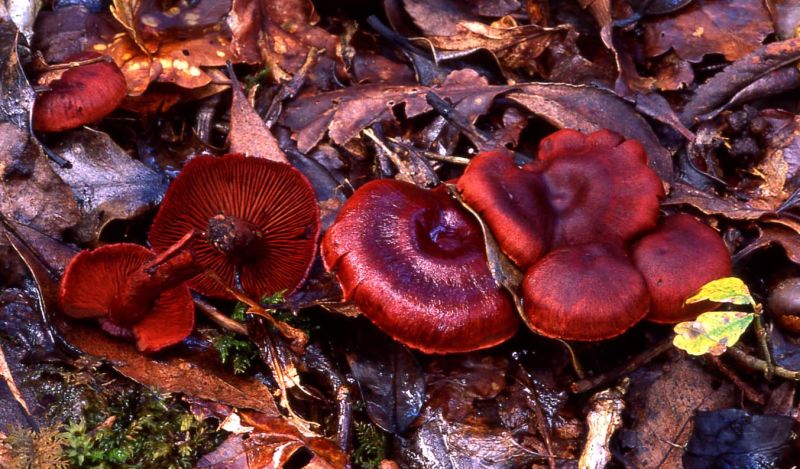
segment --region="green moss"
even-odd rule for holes
[[[19,427],[12,427],[8,429],[8,434],[4,442],[10,449],[10,457],[6,467],[10,469],[60,469],[68,467],[66,458],[62,448],[65,443],[60,434],[59,426],[41,428],[37,433],[32,430]]]
[[[381,461],[385,459],[385,453],[386,439],[385,434],[376,427],[369,423],[355,422],[354,430],[355,434],[354,449],[352,455],[352,460],[356,466],[368,469],[376,469],[380,467]]]
[[[212,343],[219,353],[221,362],[231,366],[235,374],[242,374],[248,371],[252,365],[258,358],[258,351],[254,344],[246,339],[239,339],[235,334],[227,333],[214,338]]]

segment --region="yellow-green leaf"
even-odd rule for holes
[[[697,303],[704,301],[708,301],[718,303],[730,303],[740,305],[749,304],[755,306],[755,302],[751,295],[747,286],[741,279],[734,277],[727,277],[712,281],[706,284],[694,295],[685,301],[686,304]]]
[[[674,327],[676,335],[673,341],[674,345],[692,355],[702,355],[708,353],[718,356],[725,352],[726,348],[735,344],[753,320],[754,314],[750,313],[731,311],[714,311],[701,314],[695,321],[681,322]]]

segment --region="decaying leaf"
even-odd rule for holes
[[[697,293],[684,301],[688,304],[699,303],[704,301],[708,301],[718,303],[729,303],[737,305],[755,305],[755,301],[752,297],[746,284],[740,279],[736,277],[727,277],[721,279],[715,280],[708,283],[701,287]]]
[[[757,0],[696,0],[688,6],[671,15],[656,18],[645,23],[645,34],[646,52],[649,57],[658,56],[673,48],[682,59],[697,63],[707,54],[719,53],[724,55],[730,61],[738,60],[760,46],[767,35],[773,32],[772,22],[764,2]]]

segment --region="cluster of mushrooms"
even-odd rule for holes
[[[519,168],[509,152],[483,153],[474,158],[456,184],[464,201],[478,212],[509,259],[526,272],[520,290],[525,324],[540,335],[567,340],[597,341],[620,335],[643,318],[660,323],[673,323],[693,318],[703,310],[685,307],[683,301],[706,282],[731,274],[730,255],[717,232],[689,215],[674,215],[659,221],[659,205],[664,196],[662,181],[647,165],[647,156],[641,144],[605,130],[588,135],[564,129],[541,141],[537,160]],[[60,289],[63,313],[74,318],[96,318],[108,333],[134,339],[139,349],[149,353],[179,342],[190,334],[195,323],[191,290],[210,297],[231,299],[233,289],[255,298],[281,291],[292,292],[302,284],[313,261],[320,229],[319,209],[311,185],[300,172],[286,164],[235,155],[193,158],[170,186],[148,236],[152,249],[124,242],[77,254],[65,272]],[[498,345],[516,333],[520,320],[512,297],[495,281],[487,261],[485,240],[478,222],[441,186],[429,191],[394,179],[367,182],[346,202],[322,241],[321,254],[327,270],[335,272],[345,296],[381,329],[404,344],[428,353],[464,352]],[[81,63],[38,80],[49,89],[36,99],[32,124],[36,131],[61,131],[99,120],[118,106],[126,92],[124,76],[114,64],[93,53],[83,53],[67,60]]]
[[[681,214],[659,219],[659,205],[664,196],[662,181],[647,165],[647,156],[641,144],[604,129],[587,135],[571,130],[560,130],[541,141],[537,161],[518,168],[509,152],[483,153],[474,158],[456,184],[463,199],[480,214],[505,254],[525,272],[521,290],[524,323],[540,335],[567,340],[596,341],[618,336],[644,318],[657,323],[673,323],[692,318],[703,310],[684,307],[684,300],[708,281],[731,275],[730,253],[716,231],[689,215]],[[347,299],[354,301],[361,311],[379,327],[399,342],[428,353],[464,352],[498,345],[515,334],[520,321],[511,296],[494,280],[487,261],[485,241],[478,222],[441,186],[429,191],[397,180],[375,180],[364,185],[347,201],[322,241],[322,255],[327,269],[335,271]]]

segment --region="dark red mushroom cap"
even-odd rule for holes
[[[111,318],[118,305],[118,296],[132,276],[138,272],[144,265],[155,257],[154,253],[139,245],[122,243],[104,246],[91,251],[83,251],[74,257],[67,268],[60,286],[60,301],[63,312],[72,318],[96,318],[112,322]],[[129,329],[135,337],[138,349],[144,352],[156,351],[184,340],[191,332],[194,326],[194,304],[187,286],[182,285],[167,290],[156,298],[149,312],[141,318],[137,318],[132,325],[117,325],[122,330]]]
[[[127,94],[126,80],[117,66],[112,61],[101,61],[67,69],[59,78],[47,84],[50,89],[37,96],[34,106],[33,117],[33,127],[35,131],[52,132],[67,130],[100,120],[117,108]],[[85,52],[70,57],[67,62],[88,60],[102,56],[92,52]]]
[[[289,165],[260,158],[228,155],[223,157],[197,156],[189,162],[169,187],[149,233],[149,239],[155,252],[163,252],[192,230],[206,233],[190,244],[198,264],[222,278],[233,289],[237,283],[237,271],[244,292],[254,299],[284,290],[291,293],[303,282],[313,261],[320,229],[319,209],[313,189],[304,175]],[[204,274],[193,278],[189,286],[205,295],[222,298],[230,298],[225,288],[210,277]]]
[[[585,244],[564,247],[552,251],[526,272],[522,287],[524,309],[529,327],[544,336],[566,340],[593,341],[603,340],[622,334],[646,315],[650,300],[644,280],[627,257],[622,247],[604,244]]]
[[[470,163],[457,183],[465,201],[473,207],[483,218],[497,240],[499,245],[509,258],[521,267],[528,267],[541,257],[549,249],[553,230],[553,215],[540,174],[523,170],[515,165],[511,154],[504,152],[488,152],[476,156]]]
[[[692,319],[702,312],[702,303],[695,307],[684,308],[684,301],[705,284],[716,279],[730,276],[732,267],[730,255],[722,239],[716,231],[693,217],[685,214],[678,214],[665,219],[659,228],[643,237],[633,245],[631,253],[635,264],[644,277],[652,299],[651,312],[647,315],[648,320],[659,323],[675,323]]]
[[[647,158],[644,148],[635,140],[624,140],[622,136],[607,130],[602,130],[586,135],[573,130],[561,130],[543,139],[540,145],[536,170],[541,171],[557,218],[555,233],[554,246],[585,243],[596,240],[618,239],[624,241],[655,227],[658,219],[660,199],[664,197],[662,182],[655,172],[647,166]]]
[[[382,330],[400,342],[428,353],[445,353],[464,352],[489,347],[503,342],[515,333],[519,322],[509,297],[494,281],[488,267],[483,238],[479,225],[447,193],[442,186],[430,192],[408,183],[392,180],[380,180],[366,183],[344,204],[334,224],[327,232],[322,241],[322,255],[327,268],[336,272],[346,299],[354,301],[361,311]]]

